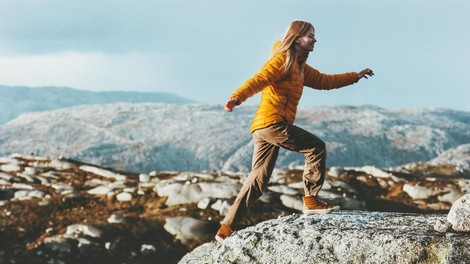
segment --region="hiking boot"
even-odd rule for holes
[[[340,207],[336,205],[329,205],[322,201],[316,196],[304,196],[303,199],[304,204],[303,209],[303,214],[309,215],[314,214],[326,214],[340,209]]]
[[[215,237],[215,238],[218,242],[222,242],[224,239],[228,237],[234,232],[228,225],[222,224],[217,233]]]

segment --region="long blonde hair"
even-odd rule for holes
[[[280,53],[286,52],[286,61],[283,70],[281,74],[281,80],[284,80],[288,78],[292,72],[294,66],[297,62],[298,52],[296,48],[296,41],[299,37],[303,37],[307,34],[309,30],[314,28],[312,24],[308,22],[296,20],[291,22],[282,40],[278,46],[272,51],[271,58]],[[301,74],[305,65],[305,60],[300,66]]]

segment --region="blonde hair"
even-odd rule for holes
[[[291,22],[283,38],[279,45],[272,51],[271,58],[275,56],[280,53],[286,53],[286,59],[285,63],[284,68],[281,74],[281,80],[287,79],[290,75],[294,66],[297,62],[298,52],[296,48],[296,41],[299,37],[303,37],[307,34],[309,30],[314,28],[312,24],[305,21],[301,21],[297,20]],[[305,65],[305,60],[300,67],[301,74]]]

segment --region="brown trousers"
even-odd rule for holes
[[[305,157],[305,165],[303,175],[304,187],[305,195],[309,195],[316,196],[320,190],[323,184],[325,176],[326,147],[324,142],[316,136],[301,128],[286,122],[282,122],[253,132],[254,145],[254,149],[252,165],[252,170],[240,191],[234,203],[221,223],[231,226],[240,222],[251,206],[262,194],[266,189],[273,171],[280,147],[293,151],[303,153]]]

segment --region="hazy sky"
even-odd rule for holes
[[[0,84],[24,86],[66,86],[84,90],[101,91],[119,90],[169,92],[205,103],[223,104],[233,91],[260,68],[269,55],[273,43],[282,37],[290,21],[297,19],[307,20],[314,24],[318,42],[307,63],[326,74],[360,70],[369,66],[376,72],[375,77],[344,89],[328,92],[305,89],[301,106],[335,105],[342,104],[352,105],[369,104],[390,108],[415,107],[439,107],[470,111],[470,0],[348,0],[299,0],[281,1],[233,0],[170,0],[166,1],[132,0],[0,0]],[[256,104],[260,98],[253,98],[246,103]]]

